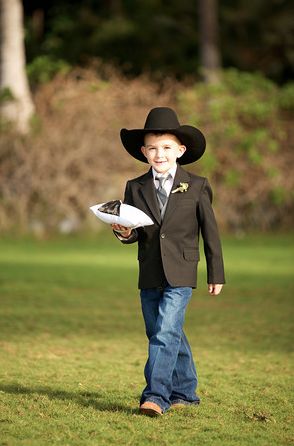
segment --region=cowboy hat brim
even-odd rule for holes
[[[188,125],[183,125],[176,128],[166,128],[162,129],[158,128],[150,128],[127,130],[129,129],[122,129],[120,133],[121,140],[125,148],[129,154],[138,160],[147,163],[147,160],[141,151],[141,148],[144,144],[144,136],[148,133],[167,133],[175,135],[179,139],[182,144],[186,146],[186,150],[182,156],[178,159],[178,163],[182,165],[189,164],[198,160],[203,154],[205,150],[206,144],[205,138],[201,131],[195,127]]]

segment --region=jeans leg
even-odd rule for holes
[[[142,311],[144,319],[147,338],[150,339],[155,334],[156,330],[156,324],[159,312],[159,302],[162,295],[162,291],[158,288],[151,288],[142,290],[141,291],[141,303]],[[149,356],[144,369],[144,374],[146,382],[148,382]],[[144,402],[141,398],[141,403]]]
[[[192,293],[192,289],[188,287],[171,287],[167,286],[161,293],[157,289],[141,291],[142,308],[149,340],[149,357],[145,369],[145,374],[147,385],[142,394],[141,402],[148,400],[158,403],[165,411],[170,405],[170,398],[173,388],[173,377],[182,340],[182,330],[186,307],[190,299]]]
[[[200,402],[199,398],[196,394],[197,383],[198,383],[196,368],[194,362],[190,346],[188,341],[184,332],[182,330],[181,343],[178,356],[176,365],[173,374],[173,388],[172,393],[170,397],[171,402],[182,400],[189,402]]]

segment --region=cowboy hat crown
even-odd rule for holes
[[[144,126],[144,130],[151,129],[161,129],[163,130],[168,129],[174,129],[180,127],[180,124],[177,117],[176,113],[172,109],[165,107],[158,107],[151,110],[148,115]]]
[[[156,107],[151,110],[148,115],[143,129],[134,129],[130,130],[126,129],[121,129],[120,135],[122,143],[129,154],[138,160],[147,163],[146,159],[142,153],[141,148],[144,144],[144,136],[148,133],[169,133],[174,135],[180,140],[181,144],[185,145],[187,150],[178,161],[182,165],[191,163],[199,159],[204,153],[206,145],[205,138],[201,131],[195,127],[188,125],[180,125],[177,115],[171,108],[165,107]]]

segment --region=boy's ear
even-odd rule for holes
[[[147,158],[146,155],[146,150],[145,146],[142,146],[141,149],[141,151],[146,158]]]
[[[184,154],[186,150],[186,146],[182,145],[180,146],[179,147],[179,151],[180,153],[177,158],[179,158]]]

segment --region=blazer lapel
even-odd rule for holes
[[[170,215],[172,215],[176,208],[178,200],[181,198],[181,194],[182,193],[179,192],[175,193],[170,193],[169,197],[168,202],[163,220],[164,223],[166,223]],[[172,189],[171,191],[178,187],[180,183],[180,182],[184,182],[189,183],[190,181],[190,177],[189,173],[184,170],[180,165],[178,165]]]
[[[156,194],[153,177],[151,168],[149,171],[143,179],[141,179],[141,195],[142,197],[145,201],[150,211],[155,219],[158,223],[159,224],[161,224],[161,219],[160,210]]]

